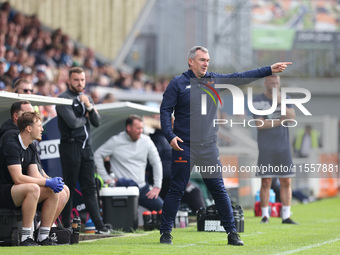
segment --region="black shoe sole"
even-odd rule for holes
[[[244,246],[243,242],[242,244],[229,244],[228,242],[228,245],[237,246]]]
[[[166,242],[159,242],[162,244],[172,245],[174,243],[170,242],[172,243]]]

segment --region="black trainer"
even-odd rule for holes
[[[39,244],[34,241],[31,237],[28,237],[27,239],[21,242],[20,241],[20,246],[39,246]]]
[[[163,232],[161,235],[160,239],[160,243],[167,244],[173,244],[172,239],[173,238],[170,233],[171,232]]]
[[[291,218],[286,218],[288,219],[282,220],[282,224],[293,224],[298,225],[298,223],[293,221]]]
[[[42,246],[54,246],[59,245],[53,241],[50,237],[49,237],[45,239],[39,242],[39,240],[37,243]]]
[[[240,237],[238,233],[235,231],[233,231],[228,234],[228,245],[241,246],[245,245],[244,244],[243,241],[238,237]]]
[[[96,230],[95,234],[96,232],[96,234],[111,235],[112,233],[112,229],[109,228],[105,226],[101,229],[100,230]]]
[[[261,222],[259,223],[268,224],[269,223],[269,219],[265,216],[261,219]]]

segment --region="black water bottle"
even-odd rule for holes
[[[153,210],[151,213],[151,217],[153,228],[157,228],[157,224],[158,218],[157,214],[158,215],[157,211]]]
[[[146,211],[144,212],[143,213],[144,229],[146,231],[152,230],[152,226],[151,222],[152,224],[151,217],[151,213],[150,211]]]
[[[238,232],[244,232],[244,214],[242,210],[240,213],[240,231]]]
[[[79,243],[79,235],[80,231],[81,221],[79,217],[75,217],[74,219],[73,217],[72,227],[72,231],[70,240],[71,244]]]
[[[241,227],[240,220],[240,216],[238,211],[234,210],[233,215],[234,213],[234,217],[236,229],[237,232],[240,232],[240,225]]]

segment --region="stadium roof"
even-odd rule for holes
[[[10,118],[10,108],[11,106],[15,101],[26,100],[30,101],[33,105],[71,105],[73,100],[54,97],[50,97],[37,95],[27,94],[20,94],[3,91],[0,91],[0,123],[1,123]]]

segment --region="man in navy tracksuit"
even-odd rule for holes
[[[252,80],[268,76],[274,73],[282,72],[290,62],[281,62],[269,66],[240,73],[224,74],[215,73],[207,71],[209,64],[209,57],[208,50],[201,46],[195,46],[189,51],[188,58],[189,70],[181,75],[172,79],[163,95],[163,99],[160,110],[162,131],[173,149],[172,154],[172,177],[169,191],[164,201],[162,213],[162,220],[160,228],[161,237],[159,242],[167,244],[172,244],[172,240],[171,231],[181,200],[190,177],[190,173],[193,165],[200,166],[221,166],[217,144],[217,127],[206,125],[216,119],[217,107],[208,107],[207,114],[203,116],[199,113],[200,109],[189,109],[194,106],[191,101],[198,101],[201,99],[193,97],[194,100],[190,100],[190,92],[193,88],[193,83],[200,83],[199,81],[202,77],[202,84],[208,79],[221,78],[238,80],[238,85],[246,83]],[[222,175],[220,171],[209,178],[202,177],[204,181],[215,201],[216,207],[219,213],[222,224],[228,234],[228,245],[243,245],[236,230],[231,203],[223,182]],[[174,111],[175,119],[174,126],[172,129],[171,116]],[[195,119],[194,123],[191,119]]]

